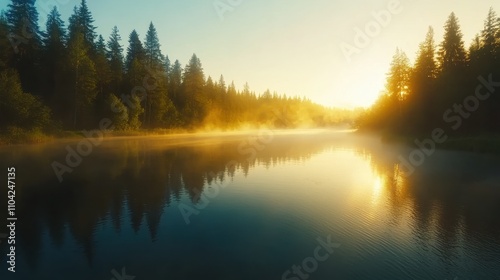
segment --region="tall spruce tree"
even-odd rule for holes
[[[389,96],[393,99],[395,104],[398,104],[399,102],[404,100],[406,96],[409,92],[409,87],[410,69],[409,60],[405,53],[398,48],[392,60],[390,70],[388,74],[387,85],[386,85]]]
[[[199,58],[194,53],[189,62],[186,66],[183,75],[183,90],[184,108],[183,112],[186,119],[188,123],[194,124],[198,123],[203,120],[205,114],[205,110],[204,106],[206,101],[203,90],[205,81],[204,74],[201,62]]]
[[[110,99],[110,93],[109,86],[111,82],[111,70],[109,62],[106,57],[108,50],[107,51],[105,40],[102,35],[99,35],[95,45],[96,49],[92,60],[94,62],[96,75],[96,85],[97,95],[94,104],[97,109],[96,112],[99,116],[95,116],[94,121],[97,122],[104,116],[108,117],[108,114],[111,110],[108,103]]]
[[[161,45],[159,41],[156,29],[151,21],[145,39],[144,48],[146,59],[147,65],[152,68],[156,68],[162,66],[163,56],[160,49]]]
[[[183,107],[182,92],[181,93],[182,87],[182,73],[183,71],[181,63],[177,60],[176,60],[169,75],[168,84],[168,92],[171,99],[174,103],[176,107],[178,109]]]
[[[69,41],[68,50],[68,59],[70,70],[73,76],[73,109],[72,124],[73,128],[83,127],[89,125],[89,116],[88,114],[97,94],[97,76],[94,62],[90,58],[86,42],[82,33],[78,33]]]
[[[66,75],[64,68],[64,62],[66,55],[66,30],[60,14],[55,6],[48,15],[46,25],[46,30],[43,34],[43,40],[42,65],[44,70],[42,75],[43,79],[42,86],[43,96],[54,105],[58,106],[61,104],[55,105],[59,102],[64,103],[62,95],[64,94],[64,87]],[[56,115],[59,113],[59,110],[54,110]]]
[[[35,6],[35,0],[12,0],[8,6],[7,15],[7,19],[10,29],[8,37],[11,43],[11,47],[14,49],[15,55],[11,66],[18,70],[23,90],[30,93],[38,94],[40,89],[40,81],[39,77],[40,71],[40,57],[41,43],[40,32],[38,24],[38,13]]]
[[[500,30],[500,21],[496,13],[493,8],[490,8],[487,17],[484,22],[484,28],[481,32],[481,36],[482,48],[484,48],[486,55],[494,57],[495,53],[494,54],[497,44],[500,44],[497,40]]]
[[[151,85],[148,89],[147,97],[145,101],[146,105],[145,109],[146,123],[148,127],[159,127],[178,122],[177,121],[177,113],[174,105],[168,95],[168,72],[165,71],[165,59],[161,52],[160,48],[161,46],[156,29],[151,21],[146,35],[144,47],[146,60],[146,66],[149,73],[147,77],[151,81]]]
[[[113,28],[107,44],[108,49],[107,50],[107,58],[108,58],[111,70],[111,83],[110,88],[113,93],[117,94],[120,90],[121,84],[123,79],[124,63],[123,52],[123,48],[120,43],[121,39],[118,28],[115,25]]]
[[[12,64],[11,62],[14,55],[14,50],[9,39],[9,33],[10,35],[9,27],[6,14],[3,10],[0,14],[0,48],[3,52],[0,52],[0,71],[9,68]]]
[[[129,71],[131,67],[134,60],[136,59],[142,63],[145,59],[145,51],[141,41],[140,41],[138,33],[134,30],[130,33],[128,43],[129,45],[127,49],[126,61],[125,65],[128,72]]]
[[[406,114],[410,114],[407,121],[411,123],[411,127],[417,132],[423,131],[428,128],[426,124],[431,120],[430,113],[422,114],[422,112],[434,110],[433,105],[435,97],[434,90],[437,73],[437,65],[435,57],[436,49],[434,38],[434,31],[432,27],[429,28],[424,41],[420,44],[415,63],[414,68],[412,69],[409,81],[409,90],[408,101],[406,105]]]
[[[466,66],[466,52],[464,47],[463,36],[459,24],[458,19],[452,11],[444,26],[445,32],[443,41],[440,46],[438,54],[439,54],[439,64],[441,72],[445,72],[457,70]]]
[[[89,54],[93,55],[95,53],[96,49],[95,41],[97,37],[95,30],[96,28],[93,24],[94,20],[92,15],[87,5],[87,0],[81,0],[80,6],[77,7],[75,6],[72,14],[69,21],[69,37],[72,38],[78,34],[82,34],[84,43],[88,49]]]

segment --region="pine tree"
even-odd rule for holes
[[[116,130],[127,130],[129,127],[129,114],[130,114],[129,110],[115,94],[109,94],[106,98],[106,107],[110,109],[110,118]]]
[[[170,98],[173,102],[178,110],[184,106],[182,102],[182,95],[181,91],[182,85],[182,74],[183,70],[181,64],[178,60],[176,60],[169,75],[168,84],[168,91]]]
[[[204,95],[203,91],[205,80],[202,65],[200,59],[194,53],[185,68],[183,76],[183,99],[185,100],[184,105],[184,114],[187,119],[188,123],[194,124],[202,121],[205,114],[204,110],[204,106],[206,102],[206,98]]]
[[[68,49],[68,60],[71,72],[74,76],[73,81],[74,81],[73,102],[73,113],[72,124],[74,128],[87,124],[87,117],[88,110],[97,94],[97,77],[94,63],[90,58],[83,34],[76,34],[74,38],[69,42]]]
[[[95,106],[97,107],[97,114],[100,115],[95,117],[95,121],[98,122],[100,116],[106,116],[110,110],[108,104],[109,96],[111,93],[109,89],[111,81],[111,70],[109,62],[106,57],[108,52],[105,41],[102,35],[99,35],[95,45],[96,48],[93,57],[93,61],[95,66],[96,78],[96,86],[97,94],[95,102]]]
[[[482,45],[481,38],[479,34],[476,34],[472,41],[472,42],[469,48],[469,61],[471,62],[471,66],[475,65],[480,60],[482,55],[481,56]]]
[[[480,39],[481,39],[478,50],[473,53],[476,54],[475,63],[471,63],[473,68],[476,73],[481,73],[486,76],[491,75],[494,77],[500,77],[500,19],[491,7],[484,22],[484,27],[481,33]],[[489,131],[498,133],[500,131],[500,127],[498,124],[500,120],[500,98],[497,94],[493,94],[489,99],[487,103],[481,109],[479,113],[474,115],[482,117],[479,119],[475,119],[477,123],[476,127],[481,126]]]
[[[42,63],[44,71],[42,75],[43,79],[43,94],[49,101],[56,102],[58,98],[60,100],[64,90],[63,86],[65,77],[64,68],[64,61],[66,53],[66,35],[63,21],[61,20],[61,16],[56,7],[54,7],[48,15],[46,25],[46,30],[43,35],[43,42]]]
[[[1,71],[10,67],[12,63],[12,60],[14,56],[14,51],[9,40],[9,28],[7,19],[6,14],[2,11],[0,14],[0,48],[3,52],[0,52],[0,71]]]
[[[246,82],[243,89],[243,95],[248,96],[252,95],[251,94],[250,87],[248,83],[249,82]]]
[[[137,89],[138,87],[143,85],[144,79],[146,77],[147,73],[145,66],[145,52],[141,41],[137,32],[134,29],[129,36],[125,66],[126,70],[125,81],[125,92],[132,92],[132,98],[139,103],[136,108],[129,113],[129,126],[134,127],[143,123],[140,121],[135,121],[136,115],[142,115],[144,120],[145,116],[145,109],[146,105],[145,100],[148,93]],[[141,104],[141,101],[144,105],[144,108]]]
[[[221,75],[217,84],[217,97],[216,102],[223,108],[227,109],[229,104],[228,98],[227,91],[226,83],[224,78],[223,75]]]
[[[128,40],[129,45],[127,49],[126,63],[127,72],[131,67],[132,63],[136,58],[138,62],[143,62],[145,58],[145,51],[141,41],[140,40],[138,34],[134,29],[129,36],[129,42]]]
[[[64,22],[61,18],[60,14],[55,5],[47,17],[46,27],[46,31],[43,35],[43,42],[45,49],[55,48],[54,51],[60,51],[65,48],[66,38],[66,31],[64,26]]]
[[[35,48],[40,47],[41,43],[40,38],[40,33],[38,23],[38,13],[35,6],[35,0],[11,0],[11,4],[8,5],[7,18],[11,33],[10,38],[17,53],[23,54],[30,51],[29,47]]]
[[[471,46],[471,60],[476,59],[470,63],[472,63],[474,68],[485,74],[491,73],[498,69],[498,64],[500,61],[500,53],[498,52],[500,49],[500,40],[496,38],[500,35],[500,20],[497,16],[494,10],[491,7],[484,22],[484,27],[481,33],[479,43],[476,43]]]
[[[409,82],[410,72],[411,68],[409,64],[409,61],[405,53],[397,49],[391,63],[390,71],[388,74],[388,78],[386,87],[389,95],[396,105],[397,104],[404,100],[408,93],[409,87]]]
[[[121,83],[122,83],[124,67],[123,48],[120,43],[121,39],[118,29],[115,25],[114,27],[108,41],[107,46],[108,48],[107,53],[107,57],[109,61],[111,73],[111,91],[118,95],[118,91],[119,93]]]
[[[168,55],[166,55],[164,61],[164,70],[166,74],[167,78],[167,85],[169,85],[170,75],[172,70],[172,66],[169,58]]]
[[[228,95],[231,96],[235,96],[237,93],[236,87],[234,83],[234,81],[232,81],[228,88]]]
[[[96,48],[96,52],[97,54],[105,57],[106,58],[107,51],[105,41],[102,35],[99,35],[95,44]]]
[[[219,91],[221,95],[226,95],[227,91],[226,85],[223,75],[221,75],[219,79],[218,85]]]
[[[411,116],[407,120],[412,128],[417,131],[423,131],[427,128],[426,123],[430,120],[429,113],[423,114],[421,113],[426,111],[428,112],[434,109],[433,106],[435,98],[434,92],[435,82],[437,75],[437,66],[435,58],[435,52],[434,32],[432,27],[429,27],[425,40],[420,44],[414,68],[411,72],[409,83],[410,83],[409,92],[405,113]]]
[[[131,121],[134,127],[138,124],[142,125],[142,121],[135,122],[135,114],[139,115],[136,117],[142,116],[144,120],[144,110],[146,95],[148,94],[145,88],[142,87],[144,78],[146,77],[146,71],[143,63],[138,58],[134,58],[131,63],[125,76],[125,92],[131,92],[131,99],[139,103],[135,106],[138,108],[132,108],[129,115],[129,125]]]
[[[145,40],[144,48],[147,64],[150,68],[154,68],[158,67],[162,64],[163,56],[160,49],[161,46],[158,37],[156,29],[151,21],[148,29]]]
[[[160,49],[161,45],[159,41],[156,29],[151,21],[145,38],[144,51],[145,52],[146,64],[149,73],[148,77],[152,85],[148,90],[147,97],[145,101],[146,105],[145,109],[146,123],[148,127],[157,127],[167,125],[171,119],[175,118],[176,112],[175,114],[174,106],[168,95],[167,91],[168,85],[167,86],[168,77],[165,68],[164,56],[162,54]]]
[[[484,23],[484,28],[481,33],[482,48],[484,48],[486,55],[494,57],[494,53],[496,45],[498,44],[497,39],[498,34],[500,31],[500,21],[495,12],[491,7]]]
[[[97,36],[95,30],[96,28],[93,24],[94,20],[89,9],[88,8],[86,0],[81,0],[80,6],[78,7],[75,6],[72,14],[69,21],[69,35],[70,39],[81,34],[83,35],[83,39],[86,47],[87,47],[90,54],[94,54],[96,48],[95,41]]]
[[[454,13],[451,13],[444,27],[445,29],[444,39],[440,46],[439,52],[439,64],[441,72],[446,72],[450,71],[457,70],[466,66],[466,52],[464,47],[463,36],[459,25],[458,20]]]
[[[94,20],[89,10],[87,5],[86,0],[82,0],[80,6],[79,10],[80,22],[81,26],[83,29],[84,40],[92,47],[95,39],[96,38],[96,34],[95,30],[96,28],[93,24]]]
[[[414,73],[422,78],[430,78],[428,79],[436,78],[437,72],[437,66],[435,58],[436,48],[434,40],[434,31],[432,27],[429,27],[428,32],[426,36],[425,41],[420,44],[420,46],[415,64]]]
[[[7,21],[10,28],[10,32],[8,37],[14,50],[15,54],[14,58],[11,62],[13,67],[18,70],[22,86],[25,91],[32,93],[39,93],[39,74],[41,41],[38,23],[38,13],[35,7],[35,0],[12,0],[8,7],[7,14]]]

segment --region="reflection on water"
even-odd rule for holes
[[[317,237],[331,235],[334,240],[342,245],[329,262],[314,272],[313,279],[477,279],[494,279],[499,276],[500,244],[500,179],[498,158],[463,153],[439,151],[409,178],[401,172],[396,157],[409,151],[404,147],[382,144],[376,138],[324,131],[308,133],[275,135],[265,139],[257,135],[191,136],[118,139],[104,142],[59,183],[50,165],[54,160],[63,161],[66,153],[62,143],[0,149],[2,168],[13,164],[17,170],[17,209],[19,220],[17,230],[18,258],[16,279],[111,279],[110,271],[126,266],[139,279],[279,279],[284,271],[311,254]],[[190,217],[191,223],[187,226],[179,208],[182,204],[198,211]],[[206,191],[221,185],[227,186],[207,200]],[[7,276],[5,262],[1,263],[0,277]],[[2,256],[8,251],[5,242],[0,245]],[[1,205],[7,205],[3,195]],[[3,210],[0,219],[6,221]]]

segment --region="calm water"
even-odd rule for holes
[[[7,272],[5,240],[0,245],[0,279],[115,279],[140,280],[173,279],[357,279],[500,279],[500,161],[497,157],[439,150],[410,176],[403,174],[397,158],[410,152],[406,147],[381,143],[376,137],[362,137],[346,132],[317,131],[268,134],[210,135],[141,138],[125,138],[105,141],[59,182],[51,167],[53,160],[63,163],[67,152],[64,146],[76,147],[76,142],[0,148],[0,164],[4,179],[7,175],[6,166],[16,166],[17,187],[16,274]],[[2,193],[1,201],[2,209],[8,203]],[[0,219],[6,221],[6,211],[1,210]]]

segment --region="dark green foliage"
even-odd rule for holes
[[[2,115],[0,119],[0,128],[13,127],[21,127],[27,129],[43,129],[49,127],[50,123],[50,109],[43,104],[40,99],[28,93],[23,92],[18,75],[15,70],[5,70],[0,73],[0,111]]]
[[[183,93],[181,98],[183,106],[182,111],[188,122],[194,124],[204,119],[206,111],[204,104],[206,103],[205,96],[203,93],[205,81],[204,74],[200,59],[194,54],[193,54],[188,64],[185,68],[183,75]]]
[[[73,128],[88,126],[91,119],[92,105],[98,93],[97,89],[98,79],[94,61],[90,58],[83,34],[75,34],[75,37],[69,42],[68,49],[68,59],[69,69],[72,76],[73,92]]]
[[[162,67],[163,56],[160,49],[161,46],[158,37],[156,29],[151,21],[148,29],[145,40],[144,49],[147,62],[149,67]]]
[[[69,20],[69,35],[70,39],[75,37],[78,34],[82,34],[85,45],[92,54],[95,50],[95,40],[97,36],[95,32],[96,27],[93,24],[94,20],[89,9],[88,8],[86,0],[82,0],[79,7],[75,7],[72,15]]]
[[[120,43],[121,37],[119,34],[118,28],[115,26],[112,31],[107,44],[108,49],[107,50],[107,58],[109,61],[109,65],[111,73],[110,82],[110,90],[114,92],[119,92],[120,90],[123,79],[124,66],[123,49]]]
[[[179,61],[177,60],[176,59],[173,66],[171,71],[168,76],[168,91],[170,98],[174,103],[177,108],[181,108],[181,106],[183,106],[181,98],[182,74],[183,69]]]
[[[141,41],[140,40],[138,34],[134,29],[129,36],[129,42],[128,40],[129,45],[127,49],[126,63],[125,63],[127,71],[129,71],[131,67],[134,60],[136,59],[139,61],[144,61],[145,57],[145,51]]]
[[[4,12],[0,12],[0,49],[2,50],[0,53],[0,71],[6,69],[10,66],[12,62],[10,61],[13,59],[14,55],[14,50],[9,39],[9,28],[7,20],[7,18]]]
[[[18,71],[21,81],[23,89],[28,92],[39,94],[40,90],[39,78],[40,70],[39,66],[41,43],[39,26],[38,25],[38,13],[35,7],[35,0],[12,0],[8,7],[7,14],[7,19],[10,30],[8,38],[14,51],[14,55],[10,61],[12,67]]]
[[[67,84],[68,76],[66,72],[67,42],[66,31],[65,27],[58,10],[54,7],[49,14],[47,19],[45,32],[43,34],[43,43],[41,64],[44,70],[41,74],[42,80],[42,95],[47,103],[51,105],[55,117],[61,119],[65,117],[64,109],[69,103],[69,99],[65,96],[67,92]]]
[[[107,41],[95,32],[94,20],[85,0],[75,7],[66,27],[58,10],[54,7],[48,15],[44,32],[40,32],[37,24],[38,18],[34,0],[11,0],[7,13],[0,14],[0,112],[0,131],[9,131],[20,135],[56,127],[64,129],[88,129],[98,127],[101,120],[108,117],[112,122],[114,129],[125,130],[168,128],[215,128],[230,129],[242,126],[253,126],[294,127],[302,125],[328,125],[345,120],[346,112],[331,110],[315,104],[308,100],[267,92],[259,96],[246,84],[243,91],[239,92],[233,81],[227,86],[223,76],[216,82],[209,77],[206,81],[201,61],[194,53],[184,69],[178,59],[172,63],[162,52],[157,30],[151,21],[143,44],[135,30],[130,33],[125,58],[118,28],[114,26]]]

